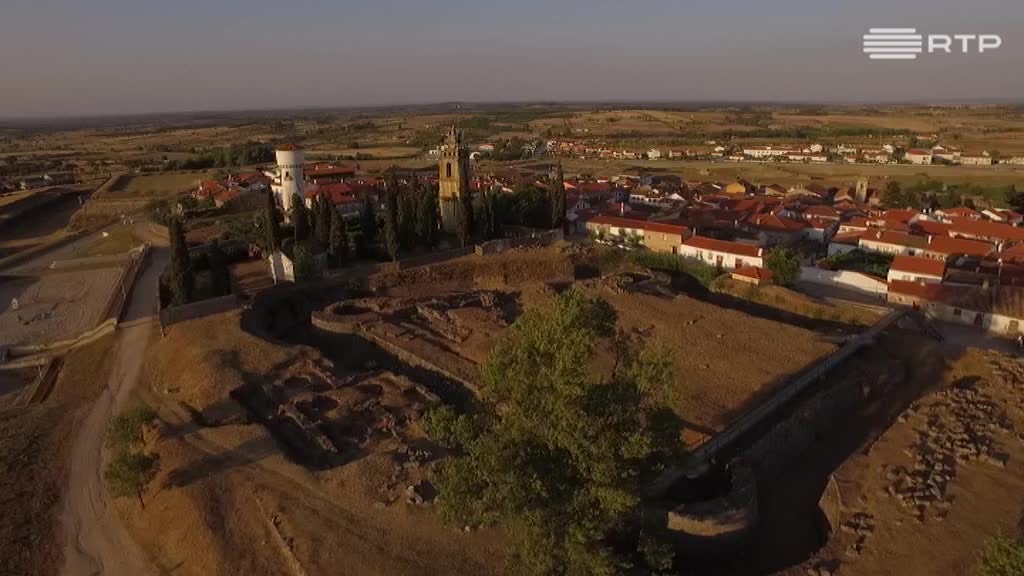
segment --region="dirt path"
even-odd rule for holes
[[[152,327],[148,324],[139,324],[121,331],[118,340],[115,364],[106,388],[94,405],[79,431],[73,450],[69,474],[69,486],[62,515],[65,538],[65,559],[63,574],[70,576],[106,574],[155,574],[144,555],[122,526],[102,478],[101,451],[105,431],[113,413],[124,405],[138,376]]]
[[[68,486],[61,517],[64,534],[64,565],[62,573],[69,576],[108,574],[113,575],[144,575],[157,573],[138,545],[133,541],[121,523],[102,478],[102,446],[106,429],[112,415],[123,408],[137,382],[148,344],[155,328],[152,322],[156,280],[166,260],[166,249],[157,248],[143,273],[138,278],[125,318],[128,322],[119,328],[115,364],[105,389],[94,405],[80,429],[72,450]]]

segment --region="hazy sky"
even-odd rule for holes
[[[699,2],[683,0],[275,0],[0,0],[0,117],[467,101],[656,99],[661,100],[787,100],[810,101],[1024,99],[1024,0],[720,0]],[[925,55],[913,62],[869,61],[861,52],[861,37],[869,27],[915,27],[923,33],[1001,33],[1003,48],[983,55]]]

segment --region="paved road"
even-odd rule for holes
[[[95,403],[78,433],[73,447],[68,486],[62,513],[65,561],[62,573],[67,576],[94,575],[145,575],[158,573],[124,528],[103,482],[101,450],[107,427],[112,415],[121,410],[127,402],[137,381],[149,342],[155,328],[153,321],[156,280],[168,258],[167,248],[155,247],[145,269],[138,278],[122,325],[117,334],[115,364],[104,391]]]

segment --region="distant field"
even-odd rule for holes
[[[385,147],[368,147],[337,149],[311,149],[307,151],[307,155],[311,157],[320,154],[325,155],[348,156],[354,156],[358,154],[368,155],[377,158],[393,158],[410,157],[416,155],[420,152],[420,148],[399,146]]]
[[[200,172],[173,173],[150,175],[124,175],[104,193],[104,197],[115,198],[167,197],[188,191],[197,186],[199,181],[210,176],[212,172],[198,171]]]
[[[689,180],[710,180],[731,181],[737,178],[744,178],[756,183],[776,183],[787,185],[817,180],[838,184],[855,181],[860,176],[879,179],[888,178],[903,182],[914,182],[927,178],[937,179],[946,183],[972,184],[993,186],[1015,184],[1024,186],[1024,166],[1003,165],[987,167],[894,165],[876,165],[864,164],[850,165],[741,162],[711,162],[600,160],[582,160],[569,159],[562,161],[568,173],[614,174],[632,167],[642,166],[651,169],[652,173],[665,173],[678,174]]]

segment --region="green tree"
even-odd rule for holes
[[[293,246],[293,270],[296,281],[304,281],[314,279],[317,275],[317,268],[314,256],[314,251],[310,244],[309,240],[301,242],[296,241]]]
[[[335,265],[341,266],[347,263],[349,256],[349,241],[347,228],[345,220],[337,211],[332,209],[330,212],[330,231],[328,245],[328,253]]]
[[[171,251],[169,267],[170,277],[169,285],[171,293],[171,303],[176,306],[186,304],[192,300],[194,285],[194,274],[184,231],[180,219],[175,217],[170,220],[169,229]]]
[[[399,206],[397,184],[396,180],[393,186],[389,186],[385,193],[384,234],[384,241],[386,250],[389,258],[393,261],[398,261],[400,246],[400,236],[398,216]]]
[[[125,410],[119,414],[112,420],[108,429],[107,438],[108,444],[118,449],[127,449],[133,447],[141,446],[143,442],[142,430],[144,425],[154,420],[158,415],[149,405],[141,404]]]
[[[228,257],[216,238],[209,243],[207,250],[207,260],[209,267],[211,290],[213,296],[221,296],[231,294],[231,284]]]
[[[549,575],[560,574],[614,574],[623,562],[606,542],[606,537],[637,514],[643,485],[658,471],[681,455],[680,420],[668,407],[672,379],[670,358],[664,353],[646,349],[615,330],[615,311],[605,302],[572,289],[554,298],[550,305],[525,312],[493,351],[482,372],[486,403],[478,414],[455,417],[448,413],[428,418],[428,428],[457,455],[444,463],[437,477],[441,516],[460,525],[504,524],[514,540],[514,573]],[[592,376],[592,357],[597,342],[614,338],[618,355],[611,372],[596,378]]]
[[[907,195],[903,192],[899,183],[895,181],[889,181],[886,185],[885,191],[882,199],[886,208],[906,208],[908,203]]]
[[[436,244],[438,235],[437,196],[436,190],[429,185],[424,185],[417,196],[417,235],[424,246],[430,248]]]
[[[320,244],[325,247],[329,246],[333,219],[332,213],[337,213],[337,209],[327,196],[320,196],[320,201],[318,202],[317,223],[317,239]]]
[[[368,246],[372,246],[377,240],[378,224],[376,210],[377,195],[374,191],[370,191],[364,196],[361,214],[361,222],[360,229],[364,237],[364,240]]]
[[[412,178],[405,191],[398,194],[397,218],[399,242],[402,249],[408,250],[416,246],[417,212],[415,208],[415,203],[417,192],[417,186],[415,180]]]
[[[108,465],[104,473],[105,478],[112,493],[116,496],[136,496],[141,506],[145,507],[142,495],[146,486],[155,473],[156,459],[147,455],[122,449]]]
[[[1024,575],[1024,543],[1004,536],[1000,535],[989,540],[980,558],[975,571],[976,576],[1019,576]]]
[[[279,250],[281,246],[282,235],[280,227],[281,214],[277,205],[273,191],[268,188],[266,198],[266,204],[264,214],[264,223],[266,231],[266,246],[269,251]]]
[[[549,203],[551,207],[551,218],[550,229],[558,228],[563,226],[565,216],[566,204],[564,177],[561,162],[559,162],[556,173],[552,179],[549,191]]]
[[[799,279],[801,268],[801,264],[799,256],[796,252],[788,248],[774,248],[767,256],[764,260],[766,267],[772,272],[774,283],[788,287],[794,286]]]
[[[294,238],[297,243],[305,241],[310,238],[309,229],[309,224],[310,220],[307,208],[300,195],[296,194],[293,199],[292,216],[292,222],[294,229]]]

